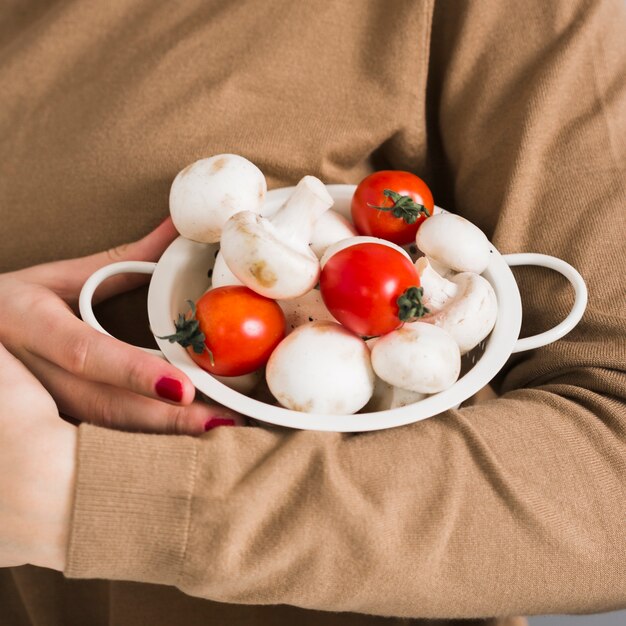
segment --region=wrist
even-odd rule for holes
[[[71,521],[75,482],[78,429],[60,419],[52,428],[46,429],[35,444],[37,450],[34,472],[40,479],[34,487],[32,498],[31,520],[33,529],[32,555],[29,560],[29,564],[61,571],[65,568]]]

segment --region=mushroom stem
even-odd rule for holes
[[[292,194],[274,216],[270,218],[270,222],[281,235],[295,247],[308,247],[311,240],[315,222],[323,214],[332,206],[334,201],[326,189],[325,185],[316,177],[308,175],[303,177],[298,183]]]
[[[443,264],[430,257],[426,256],[425,258],[429,261],[430,265],[434,271],[438,273],[441,277],[445,278],[449,278],[455,274],[455,272]]]
[[[423,303],[428,308],[430,313],[434,313],[444,308],[449,300],[455,297],[458,291],[458,286],[454,283],[448,280],[436,272],[432,265],[426,257],[421,257],[415,262],[415,266],[420,279],[420,284],[423,289]]]
[[[450,333],[458,345],[462,354],[467,353],[482,341],[492,330],[497,318],[497,301],[495,293],[490,283],[480,275],[469,272],[464,272],[453,276],[452,281],[457,289],[453,297],[449,297],[441,308],[421,318],[423,322],[436,325]]]
[[[329,246],[339,241],[347,238],[356,236],[357,232],[353,225],[342,215],[331,209],[329,209],[318,218],[314,225],[313,231],[310,242],[311,248],[320,259]]]
[[[221,242],[221,252],[232,273],[249,288],[266,297],[276,299],[286,299],[297,298],[313,288],[319,278],[320,268],[319,260],[309,246],[312,229],[315,219],[333,204],[332,198],[321,181],[311,176],[307,176],[302,179],[285,205],[269,220],[248,211],[242,211],[232,216],[224,225]]]

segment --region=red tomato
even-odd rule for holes
[[[409,288],[419,288],[420,282],[414,266],[404,254],[384,244],[372,243],[360,243],[339,251],[329,258],[321,272],[320,281],[321,294],[327,308],[340,323],[357,334],[363,336],[377,336],[390,332],[402,324],[399,314],[398,298]]]
[[[424,181],[412,173],[403,171],[384,170],[373,173],[360,182],[354,193],[351,206],[352,219],[359,234],[383,238],[401,245],[413,242],[420,224],[428,217],[422,212],[418,213],[415,205],[423,206],[432,216],[434,208],[432,193]],[[392,210],[384,210],[376,207],[383,207],[391,209],[395,206],[396,213],[406,216],[406,218],[395,216]],[[397,201],[385,195],[385,189],[398,195],[391,194]],[[403,201],[398,196],[408,198]],[[412,224],[405,220],[415,220]]]
[[[181,315],[176,323],[177,334],[164,338],[175,341],[186,347],[193,360],[201,367],[212,374],[227,376],[237,376],[252,372],[264,365],[275,348],[285,335],[285,319],[282,309],[275,301],[262,296],[244,286],[226,286],[208,290],[195,304],[195,315],[186,317]],[[193,333],[195,319],[198,323],[197,333]],[[199,334],[204,333],[204,339]]]

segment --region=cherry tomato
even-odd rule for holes
[[[411,287],[421,295],[420,281],[414,266],[405,255],[389,246],[376,243],[360,243],[339,251],[329,258],[320,275],[320,291],[326,307],[341,324],[361,336],[378,336],[392,331],[402,324],[397,299]],[[421,315],[420,308],[421,302],[415,304],[415,314],[411,318]]]
[[[203,369],[213,374],[227,376],[237,376],[252,372],[264,365],[275,348],[285,335],[285,319],[282,309],[275,301],[262,296],[244,286],[225,286],[209,290],[197,301],[191,315],[181,316],[176,324],[177,333],[166,338],[185,346],[193,360]],[[198,323],[194,333],[195,319]]]
[[[359,183],[353,196],[351,207],[352,220],[358,232],[363,235],[368,235],[386,239],[400,245],[408,244],[414,241],[419,226],[428,216],[423,212],[418,212],[416,205],[424,207],[431,216],[435,207],[431,191],[423,180],[412,173],[403,171],[384,170],[376,172],[368,176]],[[416,220],[410,224],[405,220]],[[406,217],[397,217],[395,213]],[[393,193],[386,193],[386,189]],[[389,210],[374,207],[383,207]]]

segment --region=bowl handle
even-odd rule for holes
[[[79,309],[82,319],[91,327],[107,335],[111,336],[100,324],[95,317],[92,306],[92,301],[95,290],[102,282],[108,278],[118,274],[128,273],[153,274],[156,264],[152,262],[134,261],[127,261],[110,264],[101,268],[92,274],[86,281],[81,290],[79,298]],[[151,354],[164,358],[162,351],[136,346],[140,349]]]
[[[546,345],[562,337],[573,329],[581,319],[586,308],[588,295],[587,288],[583,279],[579,272],[566,262],[556,257],[537,253],[520,253],[503,255],[505,262],[511,267],[523,265],[539,266],[552,269],[562,274],[571,284],[575,291],[574,303],[570,312],[563,321],[551,329],[536,335],[519,339],[513,348],[512,353],[533,349]]]

